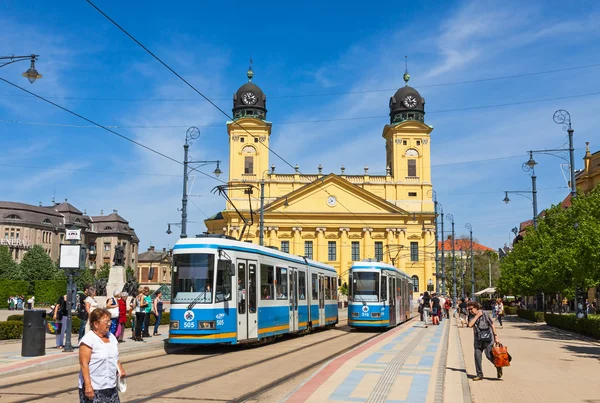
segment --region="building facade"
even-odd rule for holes
[[[41,245],[53,261],[59,261],[60,244],[64,242],[66,229],[75,228],[81,229],[81,244],[86,245],[87,251],[87,266],[93,270],[105,263],[112,265],[115,246],[120,244],[124,246],[125,254],[125,266],[137,267],[137,263],[139,239],[127,221],[114,210],[110,215],[89,216],[76,208],[66,200],[61,203],[55,203],[51,206],[37,206],[21,203],[0,201],[0,234],[4,234],[0,241],[0,245],[8,246],[14,259],[19,263],[22,259],[24,253],[34,245]]]
[[[264,205],[263,244],[294,254],[308,257],[334,266],[344,281],[348,278],[347,271],[354,261],[371,258],[393,264],[415,278],[423,290],[429,279],[435,280],[435,221],[432,195],[430,147],[432,127],[425,123],[425,101],[417,91],[408,85],[409,75],[405,74],[405,86],[399,89],[389,100],[390,123],[384,126],[382,132],[382,159],[386,166],[375,167],[386,175],[371,175],[366,165],[360,174],[348,174],[342,164],[339,173],[324,173],[320,164],[314,173],[303,173],[297,165],[292,173],[279,173],[268,159],[272,125],[267,119],[266,96],[258,86],[251,82],[254,73],[249,69],[248,80],[233,96],[233,121],[227,122],[229,141],[229,165],[228,200],[224,210],[204,221],[210,233],[225,234],[253,243],[259,243],[261,238],[259,217],[261,198]],[[244,221],[236,212],[235,207],[244,215]],[[252,225],[245,225],[253,215],[254,219]]]
[[[167,250],[163,247],[162,251],[156,250],[154,246],[150,246],[147,251],[139,254],[138,259],[138,283],[141,285],[147,285],[153,289],[157,288],[153,286],[164,284],[171,284],[171,274],[172,250]]]
[[[586,153],[584,157],[584,169],[576,174],[576,185],[578,190],[584,193],[590,192],[594,188],[600,184],[600,150],[592,154],[589,147],[589,142],[586,142]]]

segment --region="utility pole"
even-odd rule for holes
[[[445,255],[444,246],[445,242],[444,225],[444,216],[443,207],[442,205],[441,216],[441,239],[442,243],[441,246],[441,266],[442,273],[441,278],[442,294],[446,296],[446,285],[445,278],[446,280],[445,269]]]
[[[471,276],[471,298],[474,298],[475,290],[475,282],[474,265],[473,244],[473,236],[472,225],[468,222],[465,226],[465,228],[469,230],[470,246],[470,254]]]
[[[186,225],[187,227],[187,201],[188,197],[187,193],[188,177],[188,157],[189,145],[188,140],[191,136],[188,135],[192,129],[191,127],[186,134],[186,140],[184,146],[184,159],[183,164],[184,168],[183,175],[183,195],[182,199],[181,220],[181,231],[180,238],[187,238]]]
[[[454,239],[455,237],[454,218],[452,214],[446,214],[451,220],[451,231],[452,253],[452,260],[453,282],[453,290],[452,294],[453,300],[453,307],[456,307],[457,293],[457,284],[456,271],[455,248],[455,243]]]
[[[262,246],[264,245],[264,186],[265,188],[264,175],[261,179],[261,183],[260,186],[261,190],[260,201],[260,211],[259,232],[259,245]]]
[[[492,285],[492,278],[491,261],[491,257],[488,253],[488,259],[489,277],[489,286],[491,289]]]
[[[440,276],[439,270],[438,237],[438,224],[437,207],[438,201],[437,203],[437,198],[434,198],[434,206],[435,228],[435,262],[436,284],[436,290],[435,288],[436,293],[439,293],[440,291],[439,274]],[[434,195],[435,197],[435,192]]]

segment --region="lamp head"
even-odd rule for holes
[[[217,162],[217,166],[215,170],[213,172],[216,177],[219,177],[222,172],[220,169],[219,164],[220,166],[220,162]]]
[[[168,228],[166,232],[166,233],[170,235],[172,233],[171,229],[170,224],[168,224]]]
[[[533,169],[537,163],[533,158],[531,150],[529,153],[530,155],[530,159],[524,164],[526,165],[531,169]]]
[[[30,68],[26,71],[27,72],[22,73],[22,76],[28,79],[31,84],[32,82],[32,84],[38,79],[42,78],[43,76],[36,70],[35,65],[35,60],[36,60],[34,55],[32,55]]]
[[[507,192],[505,192],[505,198],[503,200],[507,205],[510,201],[509,197],[508,196]]]

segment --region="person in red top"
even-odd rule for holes
[[[127,312],[126,301],[128,296],[128,292],[122,292],[118,300],[119,307],[119,311],[118,326],[117,333],[118,337],[117,338],[119,343],[126,342],[123,340],[125,331],[125,326],[127,319]]]

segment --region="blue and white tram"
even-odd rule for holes
[[[267,340],[271,337],[335,325],[338,321],[337,289],[338,279],[336,270],[331,266],[273,249],[235,240],[218,234],[180,239],[173,248],[172,283],[170,317],[169,344],[204,344],[219,343],[234,344],[252,341]]]
[[[411,318],[412,289],[409,276],[390,264],[367,260],[354,263],[350,269],[349,275],[350,281],[348,311],[348,324],[352,327],[382,327],[386,328],[395,326]]]

